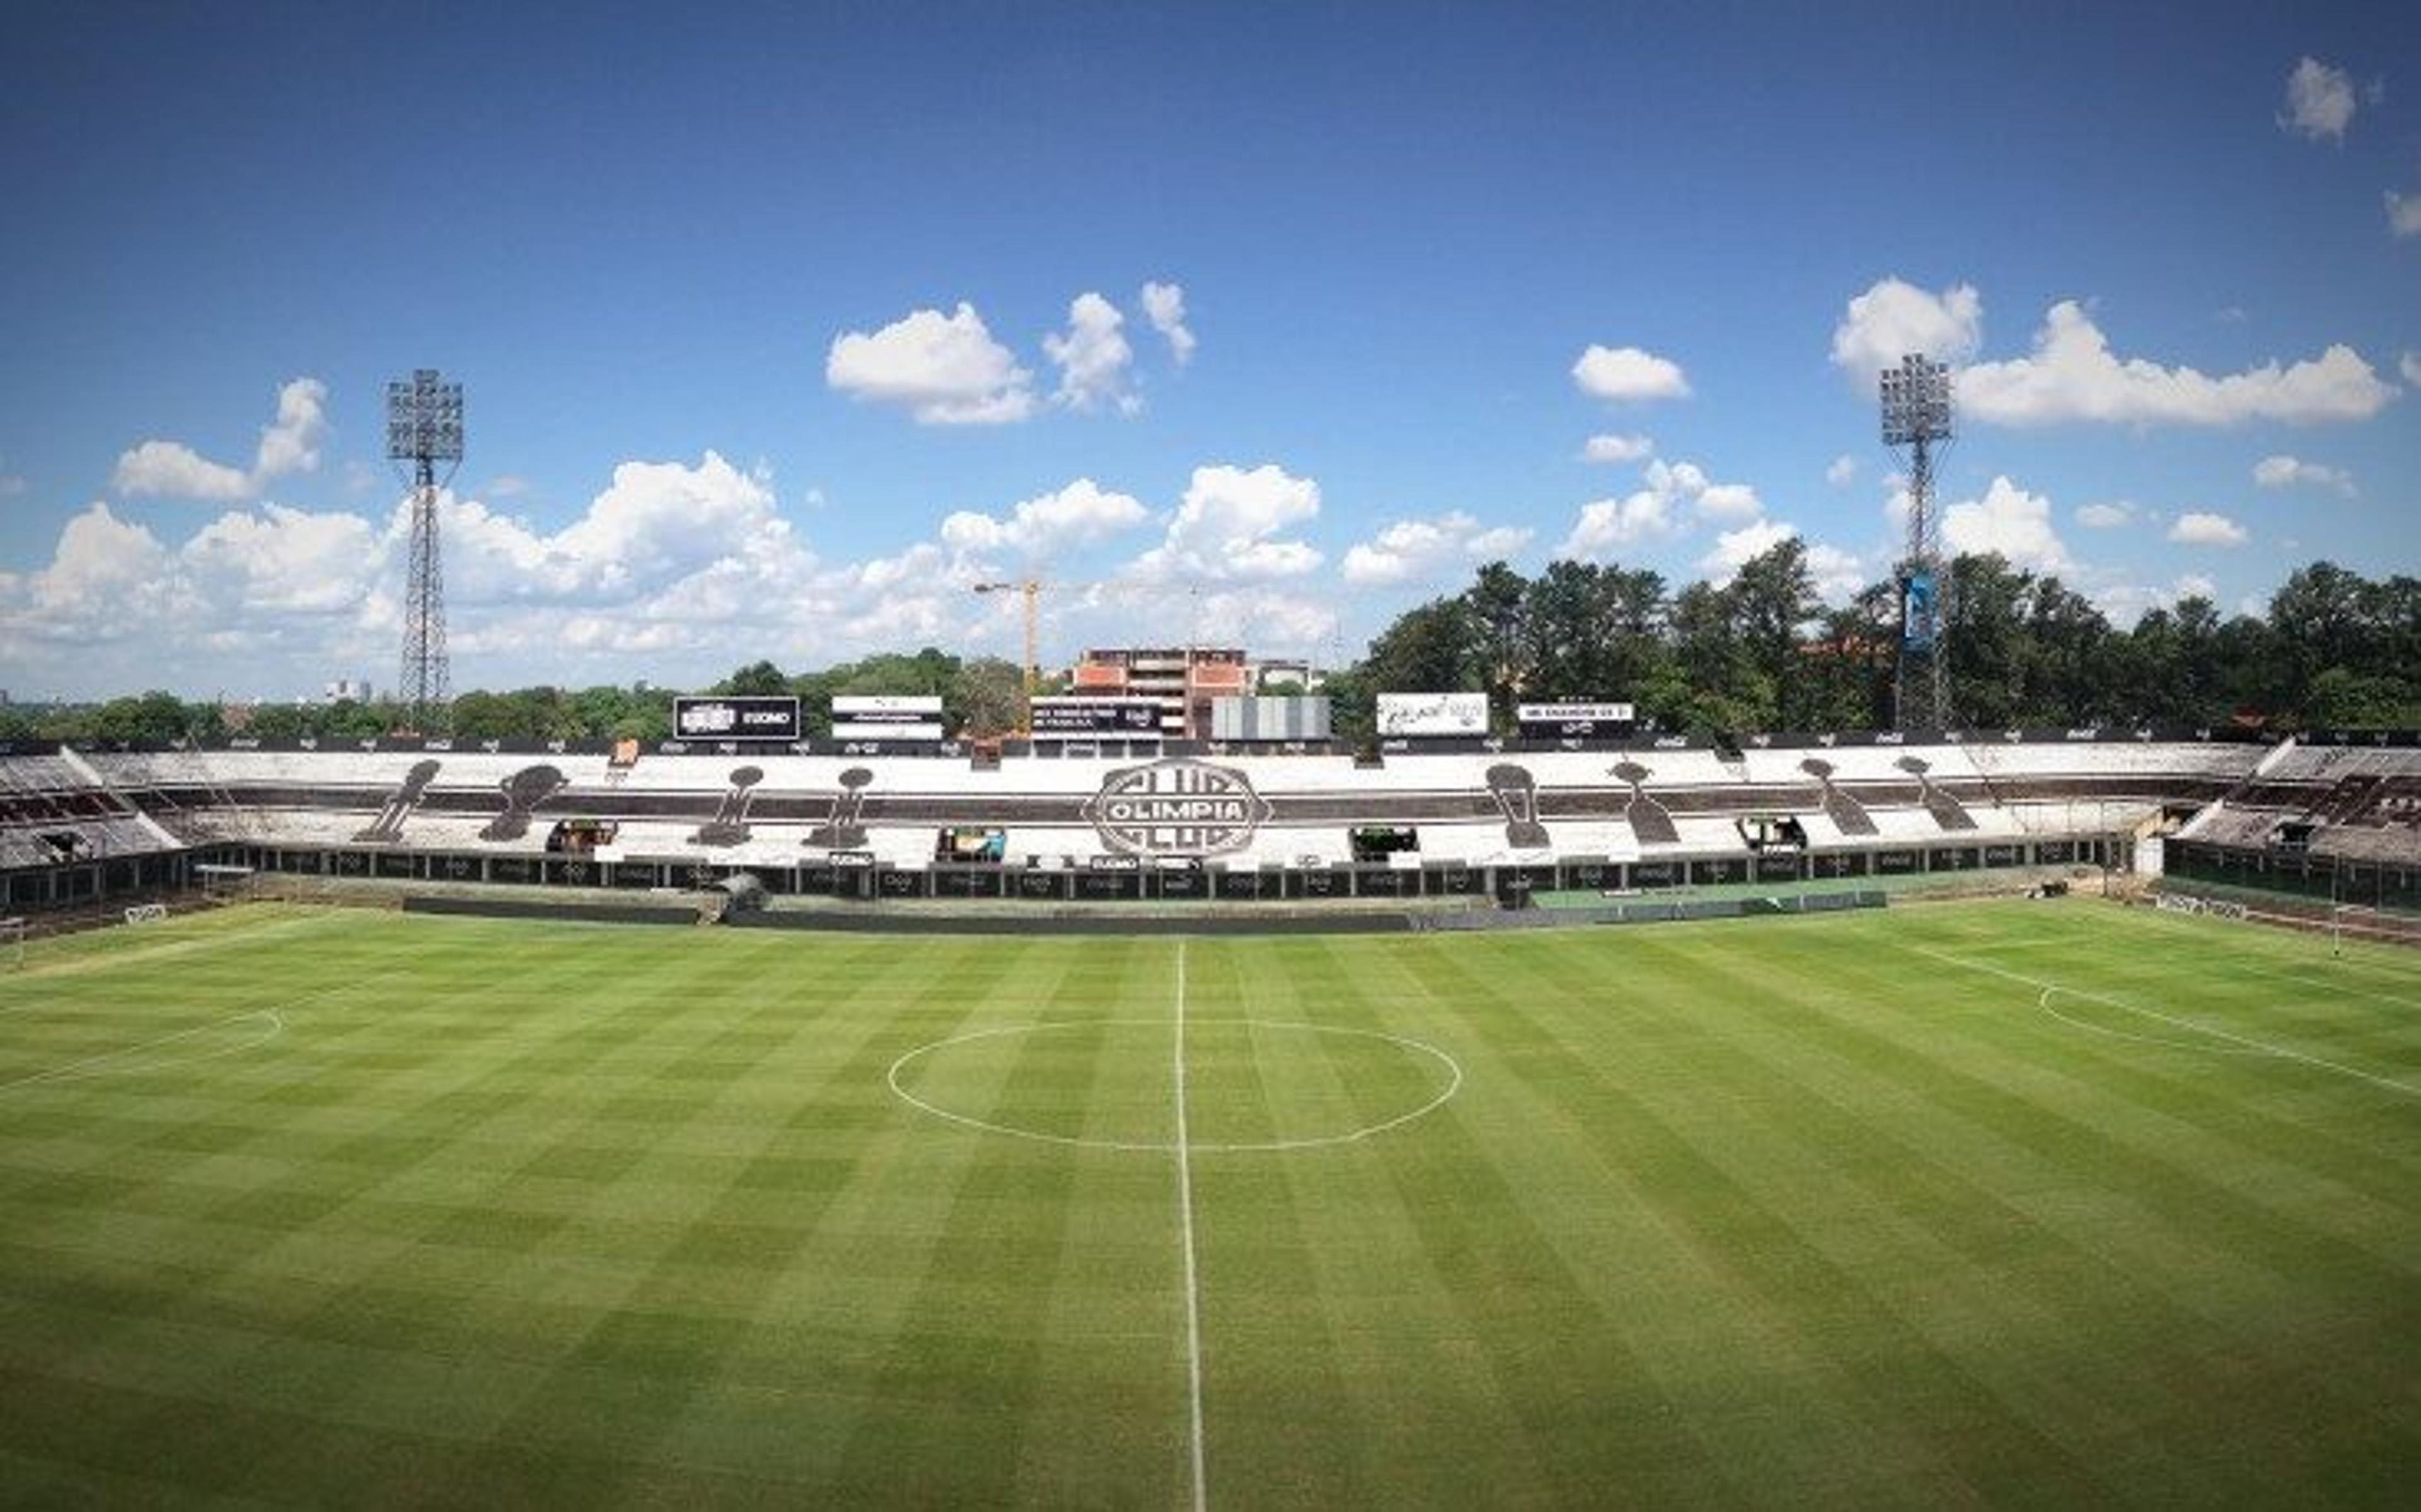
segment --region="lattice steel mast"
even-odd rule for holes
[[[1894,724],[1898,730],[1940,730],[1953,722],[1945,665],[1950,577],[1942,552],[1939,512],[1934,498],[1933,449],[1954,439],[1950,369],[1919,354],[1907,354],[1898,367],[1881,374],[1882,440],[1897,453],[1905,449],[1911,503],[1907,549],[1900,578],[1902,622],[1895,670]]]
[[[461,385],[443,382],[435,369],[417,369],[410,380],[390,382],[387,396],[387,457],[401,468],[411,463],[412,518],[404,606],[404,631],[398,696],[416,731],[428,731],[432,714],[441,713],[451,700],[442,568],[436,504],[437,490],[452,476],[463,455],[463,408]]]

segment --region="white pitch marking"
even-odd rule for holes
[[[1192,1501],[1195,1512],[1203,1512],[1207,1505],[1207,1490],[1197,1264],[1191,1188],[1185,1060],[1186,943],[1181,936],[1178,942],[1175,1040],[1176,1151],[1180,1207],[1186,1295],[1191,1432]]]
[[[984,1120],[932,1103],[907,1090],[900,1076],[915,1060],[961,1044],[1013,1036],[1101,1027],[1157,1027],[1163,1020],[1090,1020],[1012,1025],[975,1031],[916,1046],[897,1058],[886,1070],[886,1083],[898,1099],[930,1115],[975,1130],[1069,1147],[1143,1153],[1174,1153],[1174,1142],[1118,1140],[1060,1134]],[[1428,1101],[1396,1116],[1336,1134],[1284,1140],[1226,1143],[1189,1142],[1193,1154],[1279,1153],[1357,1144],[1425,1116],[1456,1096],[1464,1079],[1464,1069],[1453,1056],[1429,1042],[1373,1030],[1281,1021],[1231,1018],[1192,1021],[1344,1036],[1379,1040],[1427,1055],[1444,1067],[1448,1076],[1445,1086]]]
[[[269,1041],[284,1030],[284,1022],[277,1008],[248,1011],[56,1067],[0,1084],[0,1093],[50,1081],[66,1081],[119,1070],[140,1071],[193,1064],[255,1048]],[[194,1055],[172,1057],[164,1061],[142,1062],[123,1068],[114,1064],[145,1051],[189,1038],[243,1021],[265,1018],[269,1022],[269,1032],[246,1042]]]
[[[2046,981],[1976,960],[1918,945],[1909,945],[1911,951],[1950,964],[1996,975],[2046,991],[2054,991],[2102,1004],[2180,1028],[2222,1039],[2257,1053],[2296,1061],[2366,1082],[2411,1097],[2421,1097],[2421,1088],[2309,1054],[2273,1045],[2110,997]]]
[[[2050,1017],[2078,1029],[2102,1036],[2134,1042],[2184,1050],[2201,1053],[2238,1054],[2267,1054],[2267,1050],[2240,1049],[2134,1033],[2094,1023],[2060,1012],[2051,1002],[2055,995],[2089,996],[2066,988],[2043,988],[2036,1005]]]

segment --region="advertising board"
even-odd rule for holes
[[[792,741],[801,738],[799,700],[793,696],[739,695],[677,696],[674,701],[674,734],[681,740]]]
[[[832,738],[839,740],[938,741],[945,738],[941,695],[836,695],[831,699]]]
[[[1635,706],[1627,702],[1568,702],[1560,703],[1525,703],[1516,706],[1519,732],[1524,739],[1574,739],[1605,738],[1629,734],[1635,724]]]
[[[1489,727],[1488,695],[1478,693],[1381,694],[1376,698],[1376,733],[1382,737],[1472,737],[1487,735]]]
[[[1030,729],[1037,740],[1152,735],[1161,731],[1162,703],[1149,697],[1057,695],[1038,697],[1029,702]]]

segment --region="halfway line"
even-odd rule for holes
[[[1182,936],[1178,941],[1175,1041],[1176,1157],[1179,1192],[1187,1326],[1191,1438],[1192,1504],[1196,1512],[1207,1509],[1200,1324],[1196,1254],[1191,1189],[1185,1061],[1186,946]]]

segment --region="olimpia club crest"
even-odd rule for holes
[[[1241,771],[1185,758],[1171,758],[1111,772],[1083,814],[1112,852],[1141,855],[1204,856],[1227,853],[1244,848],[1272,810]]]

